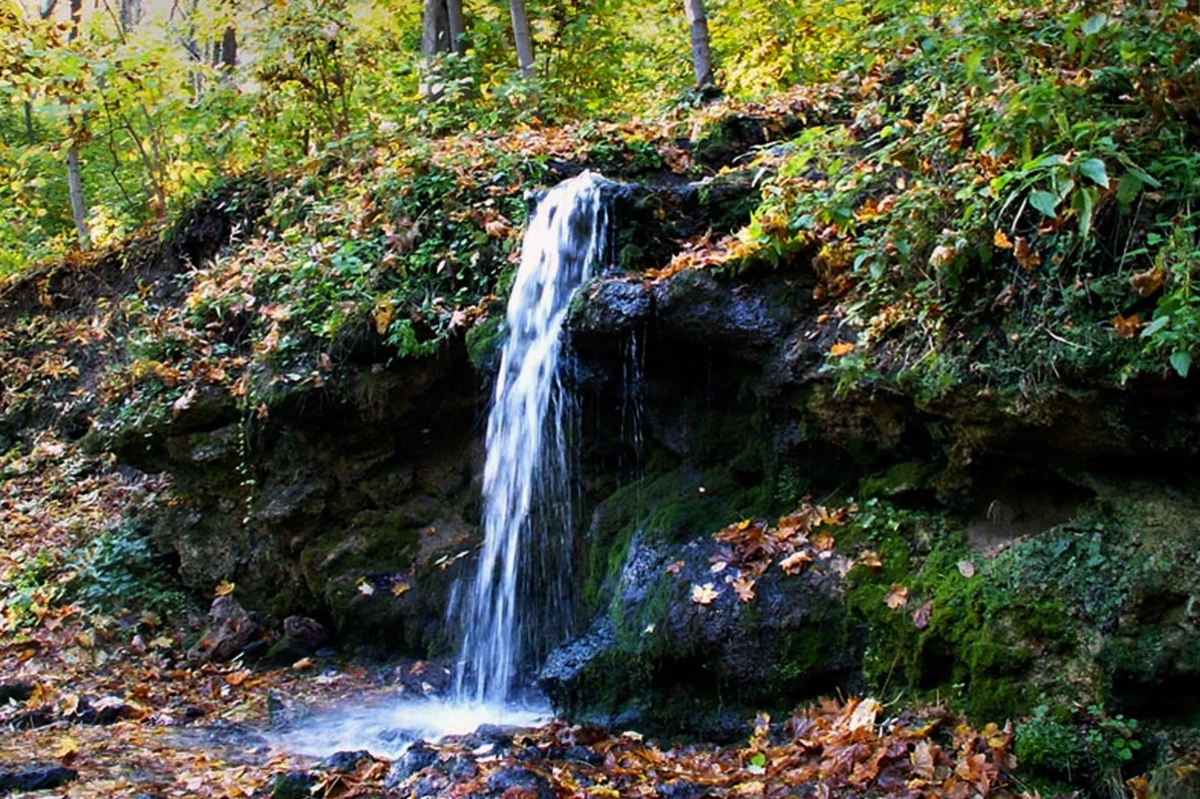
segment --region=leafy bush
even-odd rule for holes
[[[156,550],[136,521],[128,519],[99,536],[82,555],[78,574],[67,590],[75,599],[104,612],[132,611],[140,613],[149,612],[169,617],[179,614],[195,604],[193,599],[181,589],[173,572],[170,559]]]

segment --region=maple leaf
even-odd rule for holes
[[[231,594],[235,589],[235,584],[229,581],[221,581],[216,587],[214,591],[214,596],[221,597]]]
[[[1013,249],[1014,245],[1013,244],[1003,230],[998,230],[995,231],[993,238],[993,243],[997,248],[1004,249]]]
[[[884,603],[893,610],[897,610],[907,604],[909,592],[907,588],[900,584],[894,584],[884,598]]]
[[[754,586],[756,581],[745,574],[732,581],[731,584],[740,601],[744,603],[749,602],[755,598]]]
[[[691,601],[696,604],[705,605],[709,605],[718,597],[719,591],[715,589],[712,583],[707,583],[702,585],[694,584],[691,593]]]
[[[832,550],[835,543],[834,537],[828,533],[822,532],[812,540],[812,545],[817,551],[824,552]]]

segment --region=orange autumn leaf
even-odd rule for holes
[[[855,349],[855,344],[851,342],[837,342],[830,347],[829,354],[833,357],[841,357],[849,353]]]
[[[900,584],[894,584],[887,594],[884,598],[885,603],[891,610],[897,610],[907,605],[909,593],[908,588]]]
[[[79,753],[80,747],[79,742],[68,734],[59,740],[51,754],[64,765],[68,765],[75,760]]]
[[[214,596],[221,597],[231,594],[235,589],[235,584],[228,581],[223,581],[218,584],[214,591]]]
[[[1132,338],[1136,337],[1141,326],[1140,320],[1138,315],[1135,314],[1128,317],[1119,315],[1115,316],[1110,320],[1117,334],[1126,338]]]
[[[666,567],[665,571],[670,574],[675,575],[679,574],[685,565],[685,562],[681,560],[677,560]]]
[[[815,549],[820,552],[825,552],[831,550],[835,543],[835,538],[828,533],[822,532],[812,540],[812,544]]]
[[[314,664],[313,659],[306,657],[293,663],[291,668],[294,670],[301,671],[313,668]]]
[[[1003,230],[996,230],[993,237],[993,243],[997,248],[1004,249],[1013,249],[1014,245]]]

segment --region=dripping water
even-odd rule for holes
[[[569,632],[571,589],[571,529],[570,440],[574,423],[573,401],[563,384],[560,363],[563,325],[573,293],[589,278],[605,250],[606,215],[601,199],[602,178],[587,172],[550,190],[537,206],[524,237],[522,258],[507,309],[508,338],[504,345],[487,428],[483,494],[484,542],[475,579],[462,598],[465,615],[456,697],[460,703],[501,707],[512,699],[518,671],[526,656]]]

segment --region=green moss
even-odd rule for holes
[[[469,361],[474,369],[481,372],[491,372],[498,368],[501,350],[507,337],[508,329],[503,316],[498,313],[476,324],[467,331],[465,339]]]
[[[616,491],[598,508],[589,532],[587,565],[584,580],[584,600],[589,610],[596,611],[604,601],[606,589],[610,591],[625,562],[628,548],[635,534],[640,532],[648,542],[677,542],[712,533],[731,521],[750,514],[762,507],[762,491],[760,486],[746,488],[730,476],[729,467],[715,468],[699,473],[685,466],[676,465],[669,471],[647,476]],[[661,465],[665,459],[661,456],[647,466]]]
[[[377,527],[334,533],[324,536],[309,546],[302,552],[300,560],[304,578],[313,594],[324,599],[336,617],[348,600],[356,594],[358,580],[375,575],[403,573],[410,568],[420,545],[421,528],[389,526],[384,523]]]

